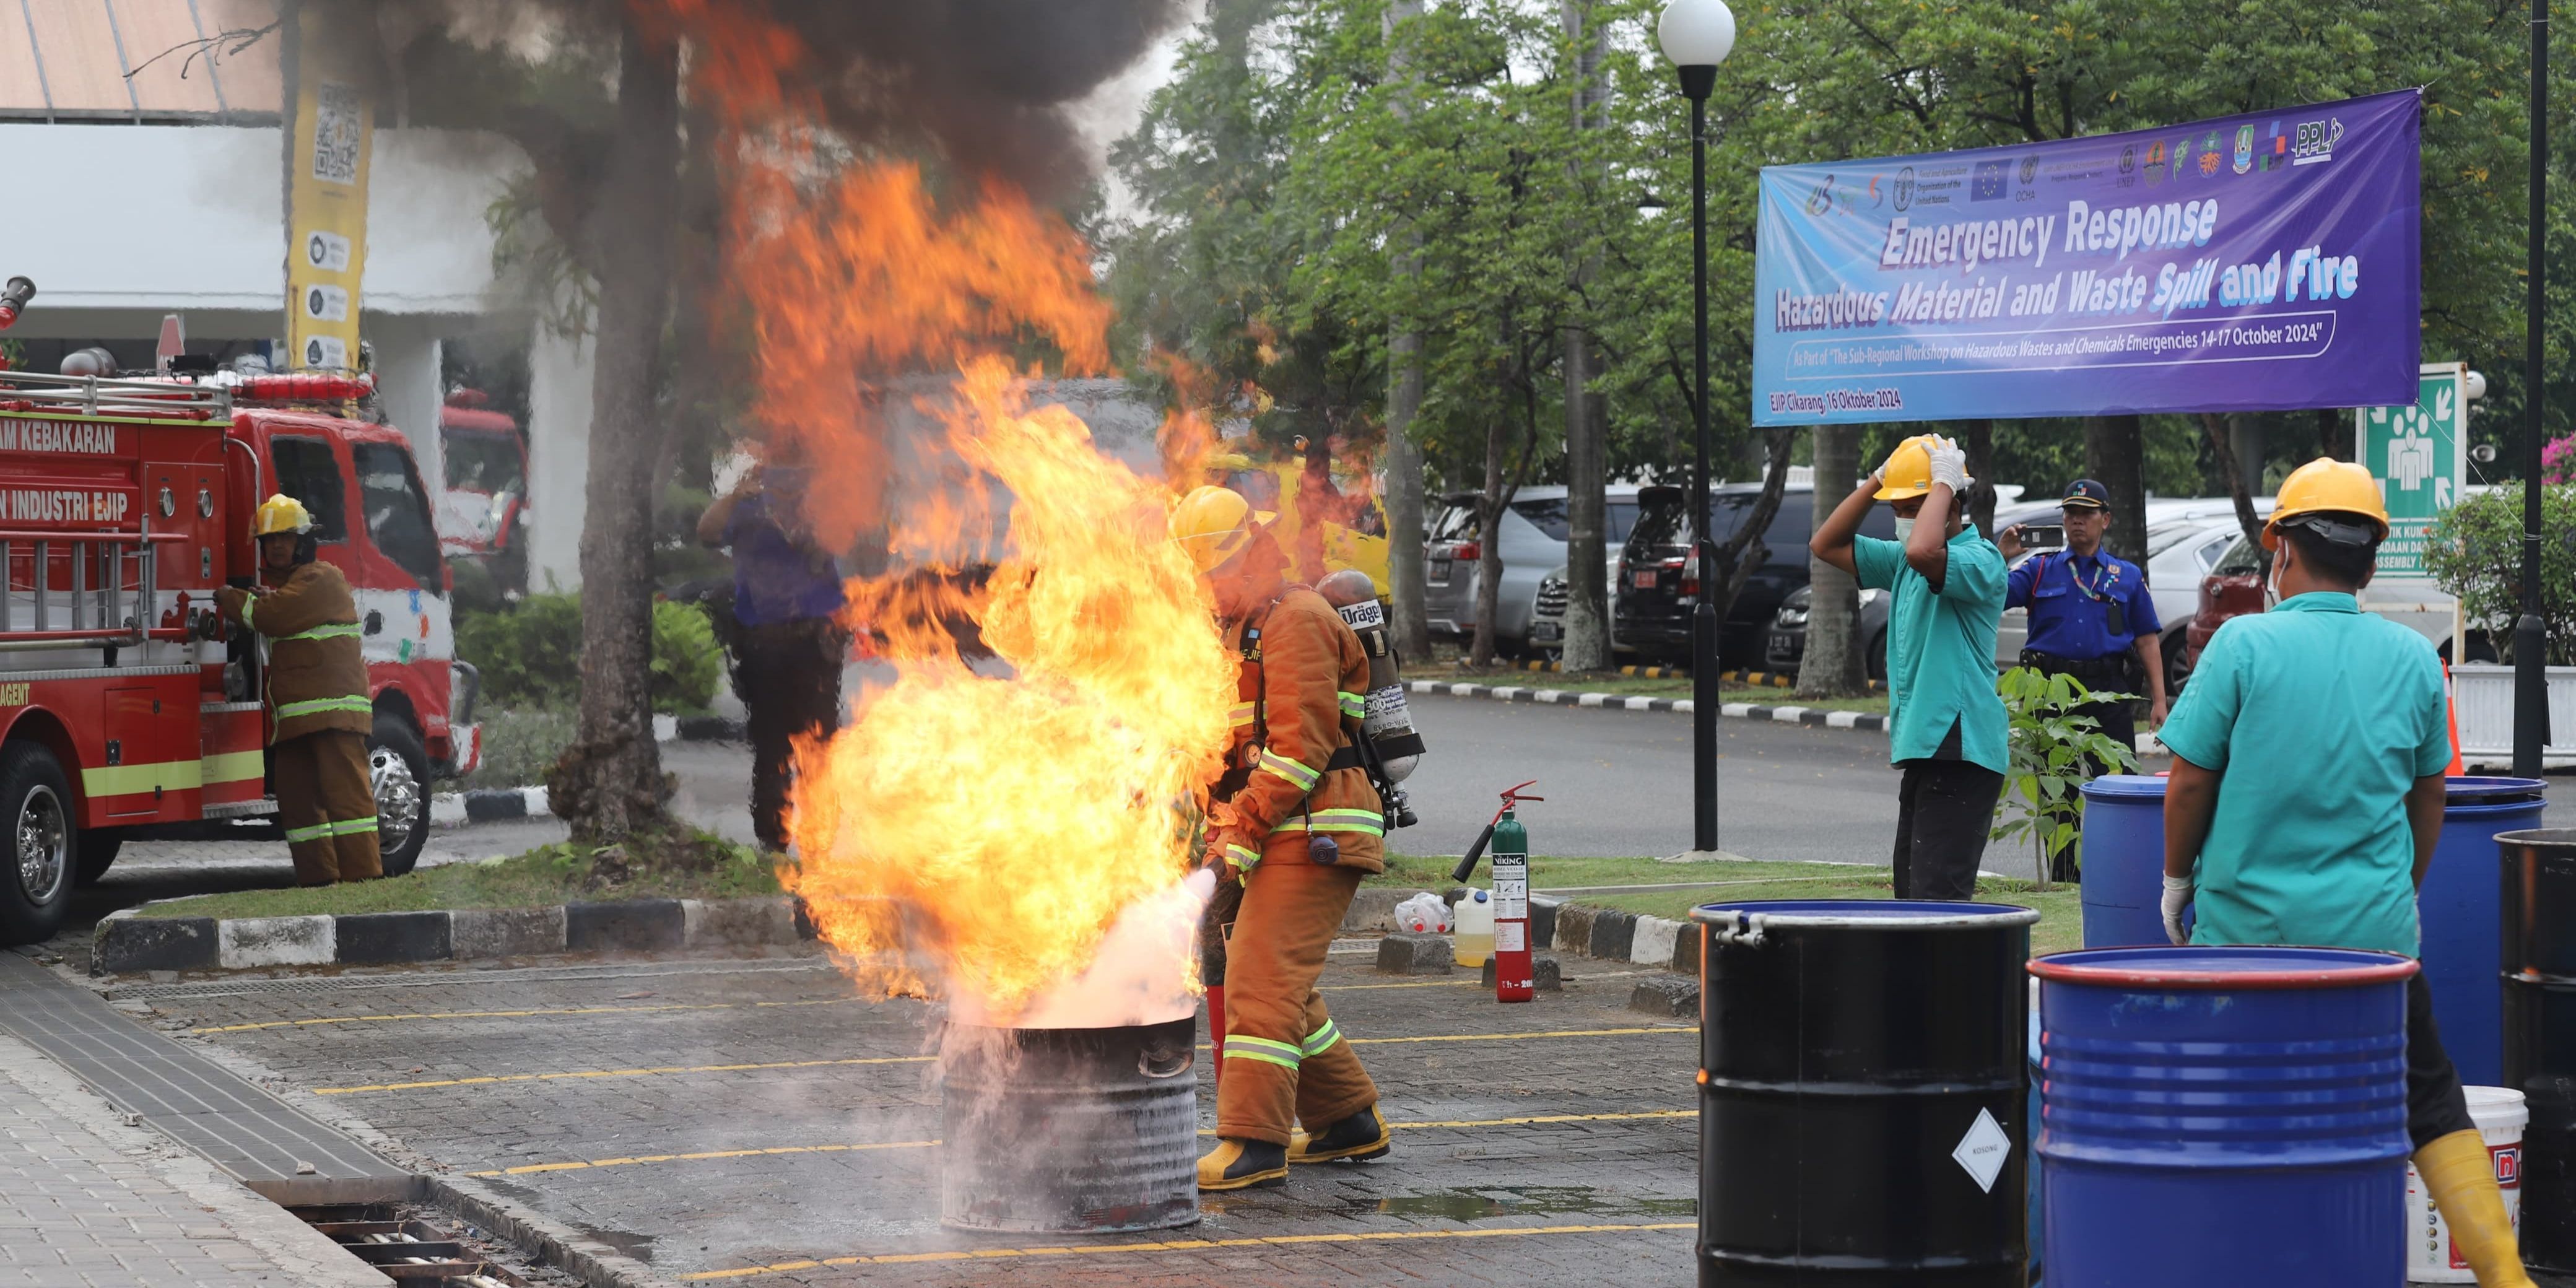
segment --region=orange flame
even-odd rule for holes
[[[835,736],[800,747],[791,831],[801,859],[781,874],[863,985],[891,993],[939,991],[997,1021],[1022,1013],[1050,986],[1080,977],[1122,911],[1170,888],[1188,864],[1195,797],[1221,770],[1236,670],[1190,562],[1164,535],[1174,490],[1095,449],[1088,428],[1065,408],[1027,405],[1020,363],[1051,351],[1068,373],[1105,370],[1108,308],[1094,285],[1088,249],[1061,220],[992,181],[942,203],[911,164],[843,157],[810,124],[820,118],[792,87],[798,46],[750,7],[699,0],[633,0],[697,42],[690,86],[721,124],[729,164],[726,279],[754,320],[758,375],[750,411],[768,454],[793,453],[810,471],[803,517],[829,549],[884,532],[896,572],[850,583],[851,616],[879,633],[898,680],[869,697]],[[975,635],[1008,672],[968,665],[959,638]],[[1175,983],[1187,976],[1187,954],[1167,944]]]

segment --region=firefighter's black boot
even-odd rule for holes
[[[1288,1174],[1287,1146],[1256,1140],[1222,1139],[1217,1147],[1199,1160],[1197,1166],[1199,1188],[1203,1191],[1228,1191],[1285,1184]]]
[[[1288,1156],[1288,1162],[1303,1164],[1339,1160],[1364,1161],[1382,1157],[1391,1151],[1391,1132],[1377,1106],[1373,1106],[1331,1124],[1319,1137],[1298,1133],[1293,1137]]]

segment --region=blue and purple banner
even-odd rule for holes
[[[1754,424],[1767,425],[2404,405],[2416,398],[2419,360],[2419,92],[2409,90],[2329,104],[2141,131],[2006,148],[1768,168],[1761,171],[1754,342]]]

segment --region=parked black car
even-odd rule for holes
[[[1785,598],[1767,633],[1764,654],[1767,670],[1795,675],[1802,660],[1812,595],[1812,585],[1802,585]],[[1886,629],[1891,597],[1882,590],[1859,591],[1859,616],[1858,637],[1864,641],[1866,676],[1872,680],[1886,680]]]
[[[1658,486],[1640,489],[1638,518],[1623,551],[1614,607],[1618,640],[1643,655],[1674,661],[1688,661],[1691,616],[1699,601],[1699,572],[1687,526],[1687,490]],[[1762,535],[1768,553],[1734,600],[1720,629],[1719,650],[1722,666],[1759,665],[1774,617],[1788,594],[1808,584],[1813,488],[1795,485],[1784,490],[1774,516]],[[1760,483],[1723,484],[1712,489],[1710,532],[1717,542],[1728,540],[1759,501]],[[1892,510],[1882,506],[1872,508],[1860,531],[1865,535],[1893,538]]]

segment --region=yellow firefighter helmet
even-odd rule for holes
[[[1887,459],[1880,473],[1881,485],[1874,495],[1876,500],[1891,501],[1921,496],[1929,492],[1931,485],[1929,450],[1936,437],[1928,434],[1911,437],[1900,443]]]
[[[1169,520],[1169,536],[1183,548],[1197,570],[1205,574],[1228,562],[1249,544],[1258,519],[1249,501],[1239,493],[1221,486],[1209,485],[1194,489],[1182,499]]]
[[[310,532],[314,526],[313,518],[307,508],[299,501],[282,493],[273,495],[259,506],[256,513],[255,536],[263,538],[274,535],[289,534],[302,535]]]

